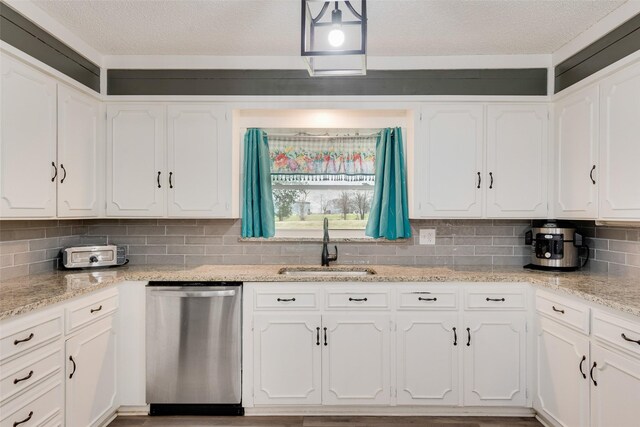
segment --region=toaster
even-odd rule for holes
[[[90,246],[79,246],[69,247],[62,250],[62,266],[69,269],[78,268],[89,268],[115,266],[125,265],[128,261],[126,258],[125,246],[107,245],[92,245]]]

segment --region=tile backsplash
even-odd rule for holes
[[[62,247],[80,244],[98,244],[113,243],[126,246],[131,264],[168,264],[189,265],[212,264],[320,264],[321,242],[286,242],[240,241],[240,220],[126,219],[89,220],[0,221],[0,278],[5,279],[57,269],[59,251]],[[530,220],[411,220],[414,238],[396,242],[338,242],[339,264],[390,264],[428,266],[465,265],[504,265],[521,266],[529,262],[530,248],[524,245],[524,232],[532,225]],[[640,229],[598,227],[592,222],[584,221],[577,224],[588,238],[588,243],[592,248],[590,266],[591,270],[627,274],[640,274]],[[436,228],[436,246],[418,245],[420,228]]]

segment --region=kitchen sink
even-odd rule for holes
[[[370,268],[350,268],[320,267],[316,268],[312,267],[286,267],[279,270],[278,274],[299,277],[321,277],[325,276],[338,277],[357,277],[375,275],[376,271]]]

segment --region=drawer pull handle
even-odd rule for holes
[[[58,175],[58,170],[54,162],[52,162],[51,165],[54,169],[54,174],[52,178],[51,177],[51,182],[54,182],[56,178]]]
[[[457,334],[456,327],[454,327],[452,328],[454,336],[454,340],[453,345],[456,346],[457,346]]]
[[[630,338],[629,338],[623,333],[622,332],[621,336],[624,340],[629,342],[633,342],[639,345],[640,345],[640,339],[638,340],[634,340]]]
[[[505,298],[491,298],[487,297],[486,300],[487,302],[491,301],[498,302],[504,302],[505,300]]]
[[[595,387],[596,385],[597,387],[597,382],[594,378],[593,376],[593,372],[597,365],[596,361],[595,363],[594,361],[593,364],[590,370],[590,377]]]
[[[466,345],[469,346],[470,346],[471,342],[471,339],[470,328],[466,328],[466,329],[468,336],[468,341]]]
[[[596,165],[593,165],[590,171],[590,178],[594,186],[596,183],[596,182],[593,176],[593,172],[595,171],[596,167]]]
[[[17,378],[13,380],[14,385],[19,383],[20,382],[25,381],[29,379],[33,376],[34,372],[35,371],[31,370],[28,375],[22,378]]]
[[[558,309],[554,306],[552,306],[553,311],[563,314],[565,313],[565,310],[563,309]]]
[[[26,338],[22,339],[18,339],[14,340],[14,345],[17,345],[24,342],[27,342],[34,338],[34,333],[30,333],[30,335]]]
[[[69,379],[73,379],[72,378],[76,371],[76,363],[71,355],[70,357],[69,355],[69,360],[71,361],[73,365],[73,369],[69,376]]]
[[[419,297],[418,300],[421,301],[437,301],[437,298],[436,297],[432,298],[425,298]]]
[[[161,176],[161,171],[158,171],[157,174],[157,188],[161,188],[160,178]]]
[[[367,300],[367,298],[366,297],[362,298],[351,298],[350,296],[349,301],[362,302],[364,301],[365,303]]]
[[[13,423],[13,427],[17,427],[19,425],[27,422],[31,419],[33,415],[33,411],[30,411],[28,415],[24,420],[15,422]]]
[[[586,360],[586,356],[584,354],[583,357],[580,362],[579,366],[579,370],[584,379],[588,378],[587,377],[585,373],[583,371],[583,364]]]
[[[317,327],[316,330],[316,345],[319,346],[320,346],[320,327]]]
[[[92,314],[95,312],[101,311],[103,307],[102,306],[101,304],[97,309],[91,309],[90,312]]]
[[[327,340],[327,327],[325,327],[323,328],[324,332],[324,346],[327,346],[328,345]]]
[[[295,297],[291,298],[277,298],[277,301],[280,302],[294,302],[296,301]]]

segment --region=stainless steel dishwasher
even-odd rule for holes
[[[150,282],[146,289],[146,399],[150,406],[150,415],[188,414],[219,414],[240,415],[244,413],[241,404],[241,314],[242,284],[233,282]]]

